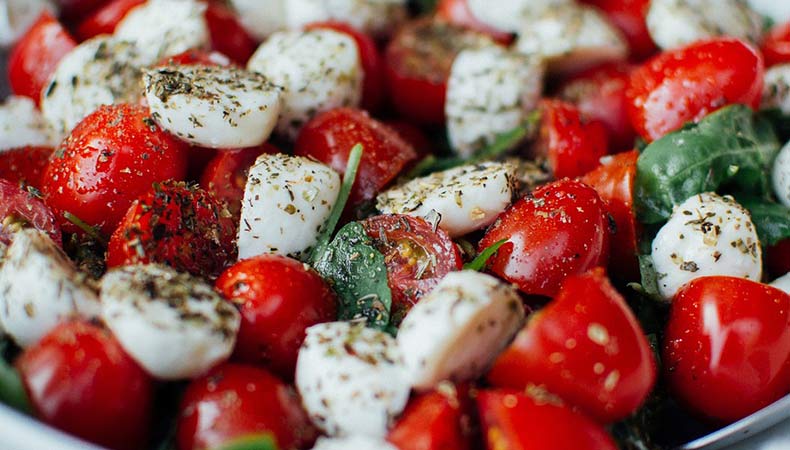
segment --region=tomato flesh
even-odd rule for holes
[[[419,395],[411,400],[401,416],[389,432],[387,440],[401,450],[438,450],[445,449],[468,450],[472,448],[472,431],[469,426],[470,416],[472,406],[468,394],[468,388],[458,387],[448,383],[441,386],[435,391]]]
[[[49,159],[53,152],[52,147],[24,147],[0,152],[0,178],[13,182],[31,186],[37,189],[41,188],[43,174],[48,164]]]
[[[24,192],[18,185],[7,180],[0,178],[0,243],[10,244],[13,236],[13,232],[17,225],[29,225],[49,235],[58,246],[62,245],[62,235],[54,214],[40,199],[28,192]]]

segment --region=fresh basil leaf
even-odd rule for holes
[[[509,240],[507,239],[503,239],[496,242],[482,251],[474,260],[464,265],[462,269],[467,270],[482,271],[486,269],[489,260],[499,249],[503,245]]]
[[[4,356],[9,344],[5,339],[0,342],[0,402],[4,403],[24,413],[30,413],[32,410],[20,376],[16,369],[6,361]]]
[[[755,116],[748,107],[741,105],[731,105],[711,114],[696,124],[691,124],[650,144],[640,156],[637,165],[636,188],[635,198],[640,219],[649,224],[662,222],[669,218],[674,207],[694,195],[726,188],[733,191],[767,197],[771,191],[767,174],[780,145],[772,127],[766,120]]]
[[[762,245],[767,246],[771,246],[776,244],[785,239],[790,238],[790,209],[781,204],[752,197],[738,197],[738,202],[750,212],[752,220],[757,229],[758,234]]]
[[[384,255],[375,248],[373,239],[368,236],[363,226],[356,221],[343,226],[314,265],[315,268],[333,288],[339,299],[338,319],[349,320],[365,318],[369,326],[385,330],[389,322],[392,296],[387,279],[387,271]]]
[[[268,434],[266,435],[254,435],[240,438],[235,440],[216,449],[217,450],[279,450],[273,438]]]

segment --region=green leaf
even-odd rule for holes
[[[462,269],[467,270],[482,271],[486,269],[488,261],[499,249],[503,245],[509,240],[507,239],[503,239],[496,242],[482,251],[474,260],[464,265]]]
[[[343,320],[365,318],[369,326],[385,330],[389,322],[392,296],[387,279],[387,271],[384,255],[375,248],[373,239],[368,236],[362,224],[353,222],[343,227],[316,262],[314,267],[332,286],[339,298],[338,319]]]
[[[790,209],[781,204],[753,197],[739,197],[737,201],[750,212],[752,220],[756,227],[762,245],[767,246],[774,245],[783,240],[790,238]]]
[[[725,190],[762,196],[769,196],[771,190],[767,174],[780,145],[772,127],[766,120],[755,116],[747,106],[733,105],[713,113],[696,124],[691,124],[650,144],[639,157],[637,168],[635,201],[641,221],[650,224],[658,223],[668,219],[674,207],[694,195],[705,192]]]
[[[253,435],[240,438],[217,448],[214,450],[278,450],[276,443],[270,435],[266,434],[267,435]]]
[[[4,403],[24,413],[30,413],[32,410],[20,376],[16,369],[8,363],[4,357],[9,342],[3,339],[0,343],[0,402]]]
[[[84,233],[92,238],[101,245],[106,248],[108,244],[108,239],[96,228],[90,225],[72,213],[67,211],[62,213],[66,220],[74,225],[84,232]]]

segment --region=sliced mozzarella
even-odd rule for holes
[[[783,0],[747,0],[750,7],[755,11],[763,16],[770,18],[773,23],[778,24],[782,24],[790,21],[790,2]]]
[[[47,87],[42,94],[41,104],[42,114],[57,135],[62,137],[69,133],[82,119],[102,105],[121,103],[134,103],[139,100],[141,92],[140,85],[141,74],[139,68],[144,62],[136,46],[128,42],[120,41],[105,34],[86,41],[82,43],[60,61]]]
[[[427,390],[435,387],[442,381],[469,381],[478,378],[509,343],[523,324],[525,315],[521,300],[515,288],[489,275],[473,271],[460,271],[447,274],[433,290],[412,308],[403,321],[397,336],[397,341],[402,353],[412,387],[419,390]]]
[[[790,115],[790,64],[782,64],[770,68],[765,72],[764,81],[763,94],[761,104],[761,109],[779,109],[783,114]]]
[[[298,255],[314,245],[338,197],[341,182],[340,177],[334,170],[312,159],[282,154],[263,154],[250,169],[243,200],[239,229],[238,246],[240,259],[267,253],[287,255]]]
[[[574,5],[574,0],[499,0],[493,8],[490,0],[466,0],[470,10],[476,19],[498,30],[512,33],[519,32],[524,22],[528,21],[532,17],[550,9],[559,9]]]
[[[380,194],[377,198],[377,207],[380,212],[387,214],[404,214],[421,217],[427,216],[432,210],[438,212],[442,218],[438,225],[452,237],[458,237],[491,224],[495,219],[511,202],[516,191],[516,165],[509,163],[485,162],[477,164],[461,166],[412,180],[402,185],[394,187]]]
[[[200,375],[230,356],[240,324],[239,312],[231,304],[220,297],[211,286],[200,279],[165,266],[155,265],[138,265],[113,269],[103,277],[101,287],[102,316],[105,322],[128,354],[154,377],[167,380],[192,378]]]
[[[651,0],[646,19],[648,30],[655,43],[663,49],[680,47],[694,42],[719,36],[730,36],[758,43],[762,32],[762,19],[742,0]]]
[[[394,339],[387,333],[365,327],[364,323],[334,322],[316,325],[307,329],[306,336],[298,356],[295,382],[302,398],[302,403],[314,424],[331,436],[363,435],[380,438],[386,434],[388,425],[404,408],[409,397],[410,387],[406,379],[400,352]]]
[[[342,438],[319,438],[312,450],[397,450],[399,449],[381,438],[373,438],[365,436],[351,436]]]
[[[776,279],[770,283],[770,285],[787,293],[790,294],[790,273]]]
[[[288,0],[286,4],[286,14],[288,26],[292,28],[300,28],[313,22],[336,21],[344,22],[366,33],[379,37],[383,37],[389,35],[395,27],[407,18],[407,5],[405,0]]]
[[[65,254],[46,234],[34,229],[22,229],[13,235],[13,241],[7,251],[5,262],[0,270],[0,321],[8,334],[23,348],[32,345],[62,321],[72,318],[92,319],[99,316],[100,306],[96,292],[86,283],[87,277],[79,272]]]
[[[178,54],[191,49],[204,48],[208,47],[210,38],[208,28],[204,14],[206,7],[205,3],[192,0],[150,0],[130,11],[118,24],[115,30],[115,36],[119,39],[134,43],[140,50],[141,54],[146,60],[149,65],[171,56]]]
[[[348,35],[325,29],[320,30],[281,32],[275,33],[259,47],[248,63],[248,69],[263,74],[275,84],[284,87],[282,112],[277,126],[277,133],[294,140],[299,131],[306,122],[319,113],[343,106],[357,106],[361,98],[363,74],[355,41]]]
[[[510,52],[499,46],[491,45],[476,49],[467,49],[460,52],[453,63],[448,82],[445,110],[447,118],[447,132],[451,146],[461,157],[468,157],[494,142],[497,136],[524,123],[529,112],[535,109],[542,92],[544,68],[539,59]]]
[[[286,28],[286,4],[291,0],[230,0],[230,3],[237,13],[237,16],[242,25],[249,34],[260,40],[264,39],[274,32],[282,30]]]
[[[739,277],[760,281],[762,270],[761,248],[757,233],[748,211],[729,196],[723,197],[713,193],[705,193],[693,196],[677,206],[669,220],[659,231],[652,244],[652,260],[658,276],[658,286],[660,294],[667,299],[672,299],[680,287],[692,280],[700,277],[717,275]]]
[[[0,47],[9,47],[15,43],[22,35],[38,18],[42,12],[47,11],[55,15],[56,10],[52,2],[48,0],[2,0],[0,3]]]
[[[516,43],[516,49],[524,54],[540,56],[547,61],[549,71],[555,73],[564,73],[582,70],[604,62],[623,60],[627,57],[628,51],[627,44],[620,32],[609,22],[603,14],[593,7],[577,5],[569,5],[561,7],[548,9],[531,17],[522,23]]]
[[[47,146],[54,147],[57,143],[52,132],[33,101],[27,97],[17,96],[12,96],[7,98],[5,102],[0,105],[0,151],[28,146]]]
[[[195,145],[212,148],[242,148],[258,146],[267,140],[276,124],[281,106],[281,88],[272,84],[261,74],[231,67],[190,65],[186,66],[172,66],[147,70],[143,76],[146,98],[154,120],[164,129]]]
[[[790,208],[790,142],[788,142],[780,151],[773,163],[772,176],[772,180],[775,194],[780,203]]]

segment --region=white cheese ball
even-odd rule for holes
[[[783,114],[790,115],[790,64],[781,64],[769,68],[765,71],[763,92],[761,103],[761,109],[779,109]]]
[[[476,49],[467,49],[460,52],[453,63],[448,81],[445,108],[449,142],[456,153],[463,157],[469,157],[494,142],[497,136],[511,130],[524,123],[529,113],[535,109],[542,93],[544,68],[539,59],[511,52],[497,45],[491,45]]]
[[[790,208],[790,141],[781,149],[773,163],[772,178],[774,192],[780,203]]]
[[[44,146],[53,147],[57,145],[57,141],[48,125],[32,100],[27,97],[19,96],[9,96],[0,106],[0,151],[29,146]]]
[[[286,18],[286,6],[291,0],[230,0],[230,4],[237,13],[237,17],[244,28],[250,35],[259,40],[263,40],[271,34],[277,31],[283,30],[287,27]]]
[[[0,0],[0,47],[6,48],[12,46],[35,22],[45,10],[56,16],[56,8],[50,0]]]
[[[341,180],[339,174],[329,167],[312,159],[282,154],[262,154],[256,161],[254,165],[250,168],[242,204],[238,241],[239,258],[243,259],[262,254],[274,254],[298,256],[312,247],[323,228],[339,195]]]
[[[565,8],[575,4],[574,0],[499,0],[494,7],[490,0],[466,0],[472,15],[478,20],[499,31],[515,33],[520,31],[522,25],[534,16],[542,13],[547,10]]]
[[[158,68],[145,71],[143,78],[145,93],[153,118],[162,128],[194,145],[211,148],[238,149],[261,145],[269,138],[277,122],[281,106],[281,88],[270,83],[266,77],[258,73],[232,67],[189,65]]]
[[[386,441],[380,438],[374,438],[363,436],[351,436],[342,438],[319,438],[312,450],[398,450],[398,448]]]
[[[364,323],[334,322],[316,325],[307,329],[305,339],[298,356],[295,383],[302,398],[303,405],[315,425],[331,436],[363,435],[373,438],[383,438],[387,432],[388,425],[405,407],[410,391],[403,367],[401,353],[394,339],[387,333],[366,327]]]
[[[283,97],[283,106],[277,126],[277,133],[294,141],[303,125],[319,113],[346,106],[351,107],[358,106],[362,95],[363,74],[359,53],[355,42],[349,35],[326,29],[319,30],[279,32],[269,37],[257,50],[248,63],[248,69],[263,74],[273,83],[284,88]]]
[[[770,283],[770,285],[785,292],[786,293],[790,294],[790,272],[776,279]]]
[[[762,30],[762,18],[756,13],[742,0],[651,0],[646,19],[647,27],[651,37],[658,46],[663,49],[677,48],[697,41],[722,36],[729,36],[747,40],[755,43],[760,41]]]
[[[516,167],[514,163],[484,162],[450,169],[412,180],[383,192],[377,198],[377,209],[384,214],[404,214],[423,218],[435,210],[441,217],[439,227],[446,231],[451,237],[459,237],[489,225],[509,206],[516,192]]]
[[[763,16],[770,18],[775,24],[782,24],[790,21],[790,2],[783,0],[747,0],[747,2],[752,9]]]
[[[79,272],[69,259],[47,234],[29,227],[14,234],[12,243],[7,250],[5,261],[0,270],[0,321],[9,336],[19,345],[24,348],[29,347],[62,322],[71,319],[93,319],[100,315],[100,306],[97,294],[86,282],[87,276]]]
[[[162,265],[136,265],[112,269],[102,278],[101,287],[102,317],[125,351],[155,378],[166,380],[190,379],[199,376],[229,357],[233,349],[240,324],[240,315],[233,305],[219,296],[210,285],[200,279]]]
[[[652,244],[652,260],[658,276],[659,293],[666,299],[671,300],[680,287],[694,279],[706,276],[731,276],[760,281],[762,272],[762,251],[756,230],[748,211],[728,196],[722,197],[712,192],[693,196],[677,206],[669,220],[659,231]]]
[[[289,28],[300,28],[313,22],[339,21],[347,23],[357,29],[377,37],[383,37],[388,35],[401,23],[407,18],[407,5],[405,0],[289,0],[285,3],[287,21]]]

